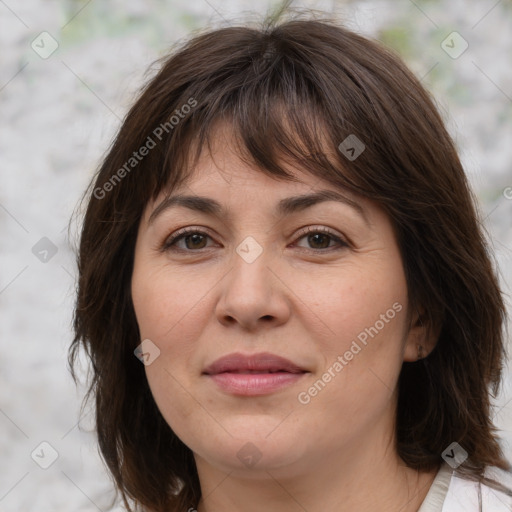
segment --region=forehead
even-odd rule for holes
[[[199,148],[197,139],[191,139],[187,151],[186,162],[182,169],[184,178],[175,186],[164,187],[146,207],[144,216],[150,224],[163,212],[171,208],[178,206],[215,216],[225,218],[232,209],[241,211],[249,209],[255,211],[259,209],[283,217],[305,210],[313,205],[329,201],[336,201],[352,207],[356,211],[369,223],[368,208],[372,209],[372,202],[342,186],[338,179],[334,179],[335,174],[344,174],[344,169],[335,168],[328,180],[324,178],[326,172],[317,172],[318,164],[313,165],[313,160],[300,141],[296,141],[301,150],[301,157],[307,160],[306,164],[277,157],[270,149],[272,163],[278,165],[288,176],[276,173],[255,163],[251,154],[239,137],[231,122],[219,119],[210,129],[207,138]],[[321,140],[322,154],[329,158],[330,150],[324,140]],[[269,139],[269,147],[273,143]]]
[[[241,155],[237,147],[225,145],[216,147],[214,153],[203,152],[196,165],[190,169],[186,181],[172,193],[179,192],[183,189],[194,190],[208,190],[213,193],[222,190],[225,194],[235,189],[239,193],[244,191],[249,192],[256,188],[265,188],[270,195],[281,189],[294,190],[311,189],[319,179],[302,169],[284,163],[280,163],[292,177],[288,178],[273,175],[257,166],[246,161]]]
[[[214,215],[221,215],[225,210],[233,207],[241,209],[273,209],[278,216],[285,216],[324,201],[339,201],[350,204],[358,210],[362,210],[357,199],[347,191],[334,186],[304,170],[284,163],[280,163],[291,176],[287,178],[272,175],[241,159],[235,148],[226,145],[217,149],[213,155],[205,152],[188,175],[186,180],[171,191],[162,191],[157,197],[153,204],[154,209],[151,218],[162,208],[166,209],[173,206],[184,206],[191,209]]]
[[[340,204],[350,208],[353,213],[357,213],[368,225],[372,225],[368,209],[372,207],[368,202],[344,189],[337,187],[304,170],[282,163],[290,175],[290,179],[273,176],[244,161],[232,146],[225,144],[212,149],[212,153],[203,152],[194,169],[190,169],[188,180],[173,190],[160,193],[146,212],[147,223],[151,224],[164,212],[177,207],[186,209],[226,220],[232,219],[232,208],[240,211],[262,209],[280,219],[306,210],[316,205],[327,202]]]
[[[335,188],[329,183],[296,162],[287,164],[282,158],[276,158],[281,166],[290,176],[280,176],[256,165],[244,144],[237,135],[232,124],[227,121],[220,120],[215,122],[208,136],[208,142],[201,147],[197,161],[193,159],[197,152],[197,141],[191,142],[187,163],[184,169],[185,178],[180,185],[171,191],[167,190],[161,191],[160,198],[185,190],[210,189],[221,188],[225,192],[236,188],[238,192],[245,188],[257,187],[266,188],[271,193],[280,189],[291,191],[309,190],[317,186],[324,188]],[[325,148],[325,153],[329,154],[329,148]],[[269,139],[269,147],[273,144]]]

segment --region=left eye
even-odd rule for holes
[[[329,230],[322,228],[311,228],[306,233],[299,237],[299,240],[306,237],[310,244],[318,245],[321,247],[312,247],[312,250],[320,250],[330,248],[330,241],[334,241],[341,248],[346,247],[349,245],[338,236]]]
[[[211,238],[207,233],[192,229],[180,230],[176,235],[172,236],[166,240],[162,249],[165,251],[185,251],[187,252],[204,249],[206,248],[206,240]],[[318,247],[306,247],[305,249],[316,251],[321,251],[325,249],[332,248],[331,242],[333,241],[341,248],[347,247],[348,243],[332,232],[324,228],[310,228],[297,239],[299,240],[307,238],[308,242]],[[184,242],[185,247],[179,245],[178,242]]]

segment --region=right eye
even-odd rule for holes
[[[208,234],[195,228],[183,228],[165,240],[162,249],[164,251],[198,252],[197,251],[205,248],[204,243],[207,238],[211,238]],[[176,244],[183,241],[184,243],[184,247]]]

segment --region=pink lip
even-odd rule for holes
[[[237,395],[252,396],[268,394],[298,381],[307,371],[296,364],[282,357],[269,353],[262,353],[247,356],[239,353],[232,353],[217,360],[206,368],[203,373],[213,380],[220,388],[226,392]]]

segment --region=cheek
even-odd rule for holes
[[[177,350],[176,344],[189,346],[191,341],[195,338],[200,326],[199,318],[202,310],[202,301],[213,284],[209,285],[203,277],[193,276],[188,272],[171,271],[163,265],[153,267],[149,264],[144,265],[135,266],[132,281],[132,297],[135,312],[142,338],[148,338],[167,350]]]
[[[139,266],[135,265],[132,281],[132,299],[142,339],[149,339],[160,349],[160,355],[149,365],[145,367],[147,379],[154,399],[160,411],[169,425],[185,443],[193,442],[193,437],[189,439],[190,423],[194,424],[194,433],[203,428],[207,430],[208,422],[197,412],[197,402],[191,398],[190,374],[195,347],[194,341],[199,338],[201,325],[199,318],[201,311],[201,298],[206,294],[200,286],[194,287],[190,285],[190,278],[161,267],[152,269],[151,265]]]
[[[403,358],[403,350],[406,322],[407,287],[400,260],[390,260],[379,264],[355,266],[341,274],[335,285],[331,284],[323,288],[324,292],[317,288],[311,289],[308,296],[310,303],[328,328],[327,334],[316,338],[317,349],[322,353],[323,367],[303,388],[302,403],[309,402],[305,407],[311,410],[323,410],[322,414],[331,418],[334,424],[343,424],[349,430],[365,419],[370,422],[387,407],[395,389]]]
[[[329,279],[321,275],[309,275],[307,280],[295,280],[294,291],[303,298],[304,303],[310,311],[309,315],[321,321],[318,333],[317,342],[322,344],[322,352],[331,358],[349,349],[352,341],[358,339],[362,342],[372,339],[372,349],[366,352],[389,350],[391,343],[399,348],[404,332],[404,324],[407,299],[407,289],[402,267],[391,260],[378,264],[373,264],[370,259],[364,264],[347,266]],[[311,286],[311,282],[315,282],[315,286]]]

